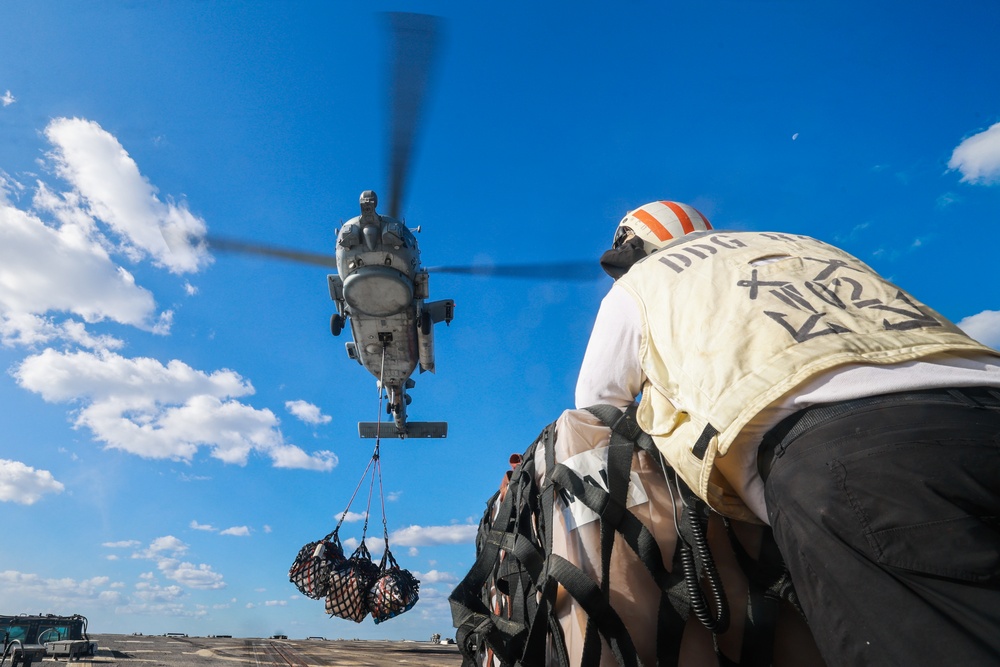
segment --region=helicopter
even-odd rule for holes
[[[380,397],[393,421],[358,422],[360,438],[446,438],[447,421],[408,421],[406,408],[412,400],[407,391],[416,385],[411,376],[417,370],[435,372],[434,325],[443,321],[448,325],[454,317],[455,304],[452,299],[428,301],[430,272],[476,275],[569,280],[590,280],[602,275],[596,261],[488,266],[445,266],[425,268],[421,265],[419,246],[414,233],[403,221],[400,211],[421,110],[441,31],[439,18],[423,14],[387,13],[390,36],[390,142],[387,213],[378,213],[379,198],[373,190],[364,190],[359,198],[360,214],[347,220],[337,231],[335,255],[276,247],[210,235],[204,241],[214,250],[254,254],[335,268],[337,273],[327,275],[328,292],[337,309],[330,319],[330,332],[338,337],[348,325],[353,339],[345,343],[346,353],[376,377]]]
[[[401,437],[446,437],[447,422],[406,422],[406,407],[411,401],[405,390],[414,386],[411,375],[418,364],[421,372],[435,370],[433,339],[433,325],[442,321],[450,323],[454,315],[454,301],[450,299],[428,302],[428,272],[420,267],[418,246],[414,234],[398,219],[376,213],[377,195],[372,191],[364,191],[360,198],[361,215],[352,219],[340,228],[337,241],[336,260],[338,273],[328,276],[329,292],[338,310],[331,318],[331,333],[336,336],[340,334],[348,317],[351,325],[353,341],[346,343],[347,353],[378,378],[379,387],[388,396],[387,411],[393,415],[393,425],[364,422],[359,423],[359,436],[378,437],[385,428],[385,435]]]

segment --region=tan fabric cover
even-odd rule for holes
[[[619,534],[612,552],[610,575],[610,602],[625,624],[644,665],[655,665],[656,625],[660,593],[652,578]],[[677,536],[673,515],[674,500],[660,470],[644,451],[633,455],[633,482],[637,479],[648,501],[630,507],[630,511],[651,531],[662,553],[665,567],[671,571]],[[739,661],[746,612],[747,582],[736,560],[720,517],[714,514],[709,524],[708,540],[730,604],[731,628],[719,639],[723,652],[733,660]],[[553,553],[566,558],[600,584],[600,524],[596,521],[580,525],[571,531],[566,531],[565,504],[557,494],[553,515]],[[598,456],[609,444],[610,430],[586,410],[568,410],[561,415],[556,425],[555,460],[560,463],[580,454]],[[823,664],[805,622],[789,604],[783,602],[775,639],[775,666],[809,667]],[[582,654],[587,615],[561,586],[557,598],[557,614],[563,629],[572,664],[578,664]],[[680,659],[681,667],[718,666],[711,635],[695,618],[690,617],[683,636]],[[735,531],[751,557],[757,555],[764,528],[734,521]],[[535,455],[537,481],[540,485],[545,474],[544,446],[539,446]],[[602,667],[616,664],[608,646],[602,641]]]

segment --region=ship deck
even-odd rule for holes
[[[90,639],[99,645],[95,656],[71,660],[72,665],[102,667],[116,665],[139,667],[233,667],[240,665],[259,667],[306,667],[336,665],[340,667],[386,667],[396,665],[438,667],[462,664],[461,655],[456,645],[438,644],[429,642],[360,640],[285,639],[142,636],[99,634],[91,634]],[[35,667],[51,665],[55,660],[47,658],[42,662],[32,663]]]

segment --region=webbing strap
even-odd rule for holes
[[[592,485],[587,485],[574,473],[562,468],[556,476],[570,492],[602,517],[602,538],[608,529],[617,530],[653,577],[661,591],[658,613],[656,649],[658,666],[675,667],[679,660],[679,649],[689,608],[683,577],[679,574],[673,575],[663,567],[662,555],[653,535],[634,515],[627,511],[627,490],[630,478],[634,447],[640,448],[659,461],[652,439],[637,425],[634,405],[624,412],[610,405],[599,405],[586,408],[612,430],[607,468],[609,490],[607,494]],[[610,547],[602,540],[602,566],[610,559]],[[606,569],[602,567],[602,584],[607,585],[609,577]]]
[[[622,512],[604,512],[608,515],[614,515],[617,520],[617,529],[660,587],[664,589],[672,583],[670,573],[666,571],[662,564],[662,556],[655,538],[639,519],[622,507]],[[600,514],[611,504],[609,494],[602,489],[587,483],[574,471],[559,463],[552,474],[551,481],[570,492],[574,497],[594,512]]]
[[[607,597],[598,585],[580,569],[565,559],[555,554],[550,554],[549,574],[563,586],[584,610],[599,632],[608,644],[618,664],[622,667],[642,667],[633,643],[621,618],[611,606]]]
[[[748,592],[747,611],[741,651],[741,667],[768,667],[773,659],[773,642],[780,602],[787,571],[770,530],[764,533],[758,558],[751,558],[735,534],[727,520],[726,527],[730,542],[739,563],[748,580]]]
[[[493,649],[505,664],[511,664],[511,656],[528,636],[527,610],[519,607],[516,613],[523,614],[510,620],[497,615],[483,599],[484,589],[499,561],[501,549],[510,550],[517,546],[517,536],[505,531],[525,528],[523,514],[531,512],[520,504],[526,499],[520,488],[525,474],[533,474],[533,465],[516,471],[511,480],[515,492],[508,492],[496,510],[495,519],[491,522],[492,508],[500,493],[495,494],[488,504],[481,525],[493,527],[484,535],[480,533],[477,558],[469,572],[449,597],[457,639],[463,651],[464,663],[474,665],[473,656],[481,643]],[[532,456],[535,445],[526,452],[526,457]],[[522,580],[518,579],[517,589]]]
[[[477,559],[470,571],[449,598],[466,667],[478,664],[477,652],[489,647],[504,667],[518,665],[569,664],[569,655],[554,607],[556,587],[561,584],[588,616],[588,628],[580,667],[595,667],[599,664],[603,637],[619,667],[642,667],[625,624],[611,606],[609,596],[611,551],[618,533],[651,574],[662,593],[658,613],[657,660],[661,667],[676,667],[688,606],[679,567],[675,576],[663,566],[662,555],[652,533],[625,507],[635,446],[655,454],[652,440],[636,425],[634,411],[625,414],[611,406],[597,406],[589,410],[612,429],[607,468],[607,491],[582,479],[576,472],[555,461],[555,425],[547,426],[525,454],[521,465],[513,472],[506,495],[491,514],[499,493],[490,500],[477,537]],[[553,504],[561,487],[601,517],[601,584],[568,561],[552,553]],[[510,618],[499,617],[488,602],[490,580],[506,589]],[[535,482],[534,456],[538,445],[544,447],[547,475],[540,488]]]

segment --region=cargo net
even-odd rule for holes
[[[367,602],[372,616],[376,624],[401,614],[412,608],[418,600],[419,582],[408,570],[399,567],[387,546],[382,558],[379,568],[379,575],[369,590]]]
[[[330,573],[329,590],[326,596],[326,612],[330,615],[361,623],[369,613],[368,598],[369,591],[379,574],[379,567],[371,561],[370,554],[363,539],[355,552]]]
[[[342,547],[336,530],[317,542],[312,542],[302,547],[289,570],[289,579],[298,589],[301,593],[312,599],[323,599],[329,592],[331,575],[345,560]]]
[[[419,582],[408,570],[400,568],[390,550],[386,519],[380,456],[380,441],[377,436],[374,452],[356,488],[335,529],[323,538],[302,547],[289,570],[289,580],[305,595],[313,599],[325,599],[325,609],[329,615],[361,623],[369,613],[376,624],[402,614],[412,608],[418,600]],[[369,480],[367,504],[360,543],[350,556],[346,558],[339,536],[339,531],[365,481]],[[385,549],[378,564],[374,563],[365,541],[376,478],[378,482]]]

